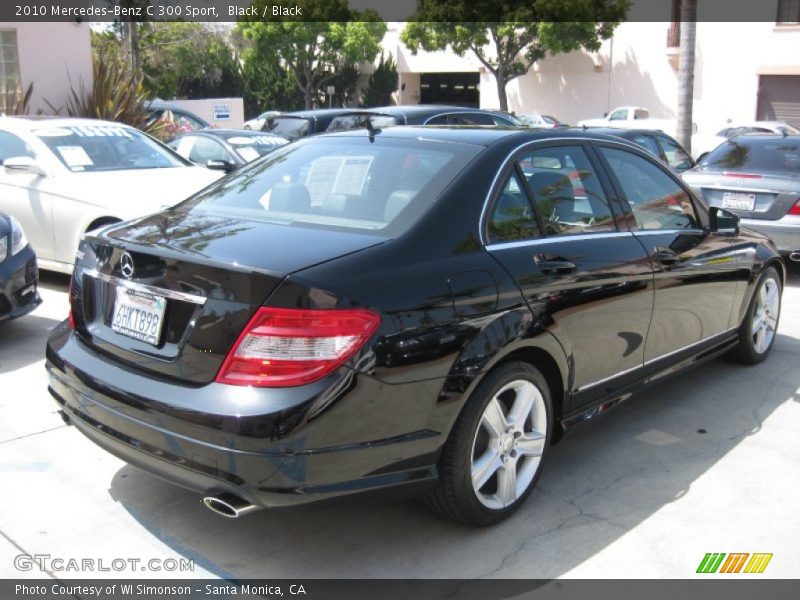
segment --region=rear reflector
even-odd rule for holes
[[[731,172],[723,171],[722,175],[725,176],[738,178],[755,179],[760,179],[762,176],[758,174],[751,174],[745,173]]]
[[[800,215],[800,197],[797,202],[792,206],[788,212],[789,215]]]
[[[271,308],[265,307],[259,309],[243,331],[226,358],[216,378],[218,383],[265,387],[287,387],[303,385],[320,379],[340,366],[363,346],[380,324],[380,315],[364,309],[324,310]]]

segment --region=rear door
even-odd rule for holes
[[[487,249],[516,280],[536,318],[558,339],[573,364],[570,385],[577,403],[586,403],[608,392],[604,383],[642,366],[644,359],[644,343],[653,308],[652,270],[648,257],[613,207],[614,201],[603,184],[590,148],[579,140],[562,143],[535,144],[515,155],[516,159],[504,174],[487,215],[486,229]]]
[[[644,356],[646,362],[655,360],[727,331],[733,326],[732,313],[738,267],[730,238],[711,234],[703,226],[694,198],[673,173],[649,156],[618,145],[598,141],[597,147],[613,178],[626,210],[632,217],[635,235],[649,256],[655,271],[655,304]]]

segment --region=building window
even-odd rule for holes
[[[4,112],[10,109],[9,104],[16,105],[21,92],[20,87],[20,76],[17,43],[17,36],[15,30],[7,31],[0,31],[0,107]]]
[[[777,24],[784,24],[793,25],[800,24],[800,0],[778,0],[778,7]]]

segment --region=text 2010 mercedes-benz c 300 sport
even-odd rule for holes
[[[400,127],[309,138],[279,149],[167,211],[89,234],[81,245],[70,290],[71,316],[52,333],[46,350],[51,392],[70,420],[93,441],[128,462],[203,494],[208,507],[227,516],[360,494],[423,495],[435,510],[468,523],[487,525],[510,515],[531,492],[551,443],[565,429],[602,412],[651,382],[727,352],[745,364],[763,361],[775,340],[785,266],[767,238],[738,228],[737,217],[719,209],[706,210],[685,185],[654,157],[619,139],[586,132]]]

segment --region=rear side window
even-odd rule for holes
[[[523,156],[519,164],[526,178],[536,206],[548,235],[573,234],[616,230],[613,214],[608,201],[592,165],[583,148],[578,146],[555,146],[535,150]]]
[[[227,177],[180,206],[179,210],[289,225],[307,225],[335,229],[365,230],[392,235],[414,222],[439,196],[444,188],[483,148],[466,144],[445,144],[413,140],[408,141],[377,136],[371,139],[366,136],[330,138],[309,138],[283,147]]]
[[[662,146],[667,163],[676,170],[684,170],[692,167],[692,159],[680,145],[674,140],[663,134],[657,135],[659,142]]]
[[[795,174],[800,173],[800,141],[796,138],[784,138],[776,136],[772,138],[738,138],[723,144],[710,152],[702,162],[702,166],[727,170],[735,170],[751,172],[789,172]]]
[[[654,139],[650,136],[645,134],[632,134],[629,139],[636,144],[642,147],[655,156],[660,157],[661,154],[658,146]]]
[[[265,129],[269,132],[286,138],[290,140],[296,140],[310,134],[310,124],[308,120],[304,118],[292,117],[276,117],[267,123]]]
[[[511,173],[495,203],[488,225],[489,241],[493,243],[521,240],[537,237],[540,233],[534,212],[516,173]]]
[[[670,229],[684,229],[697,227],[698,222],[688,193],[667,174],[662,167],[630,152],[601,146],[600,150],[608,162],[631,208],[639,228],[647,230]]]

